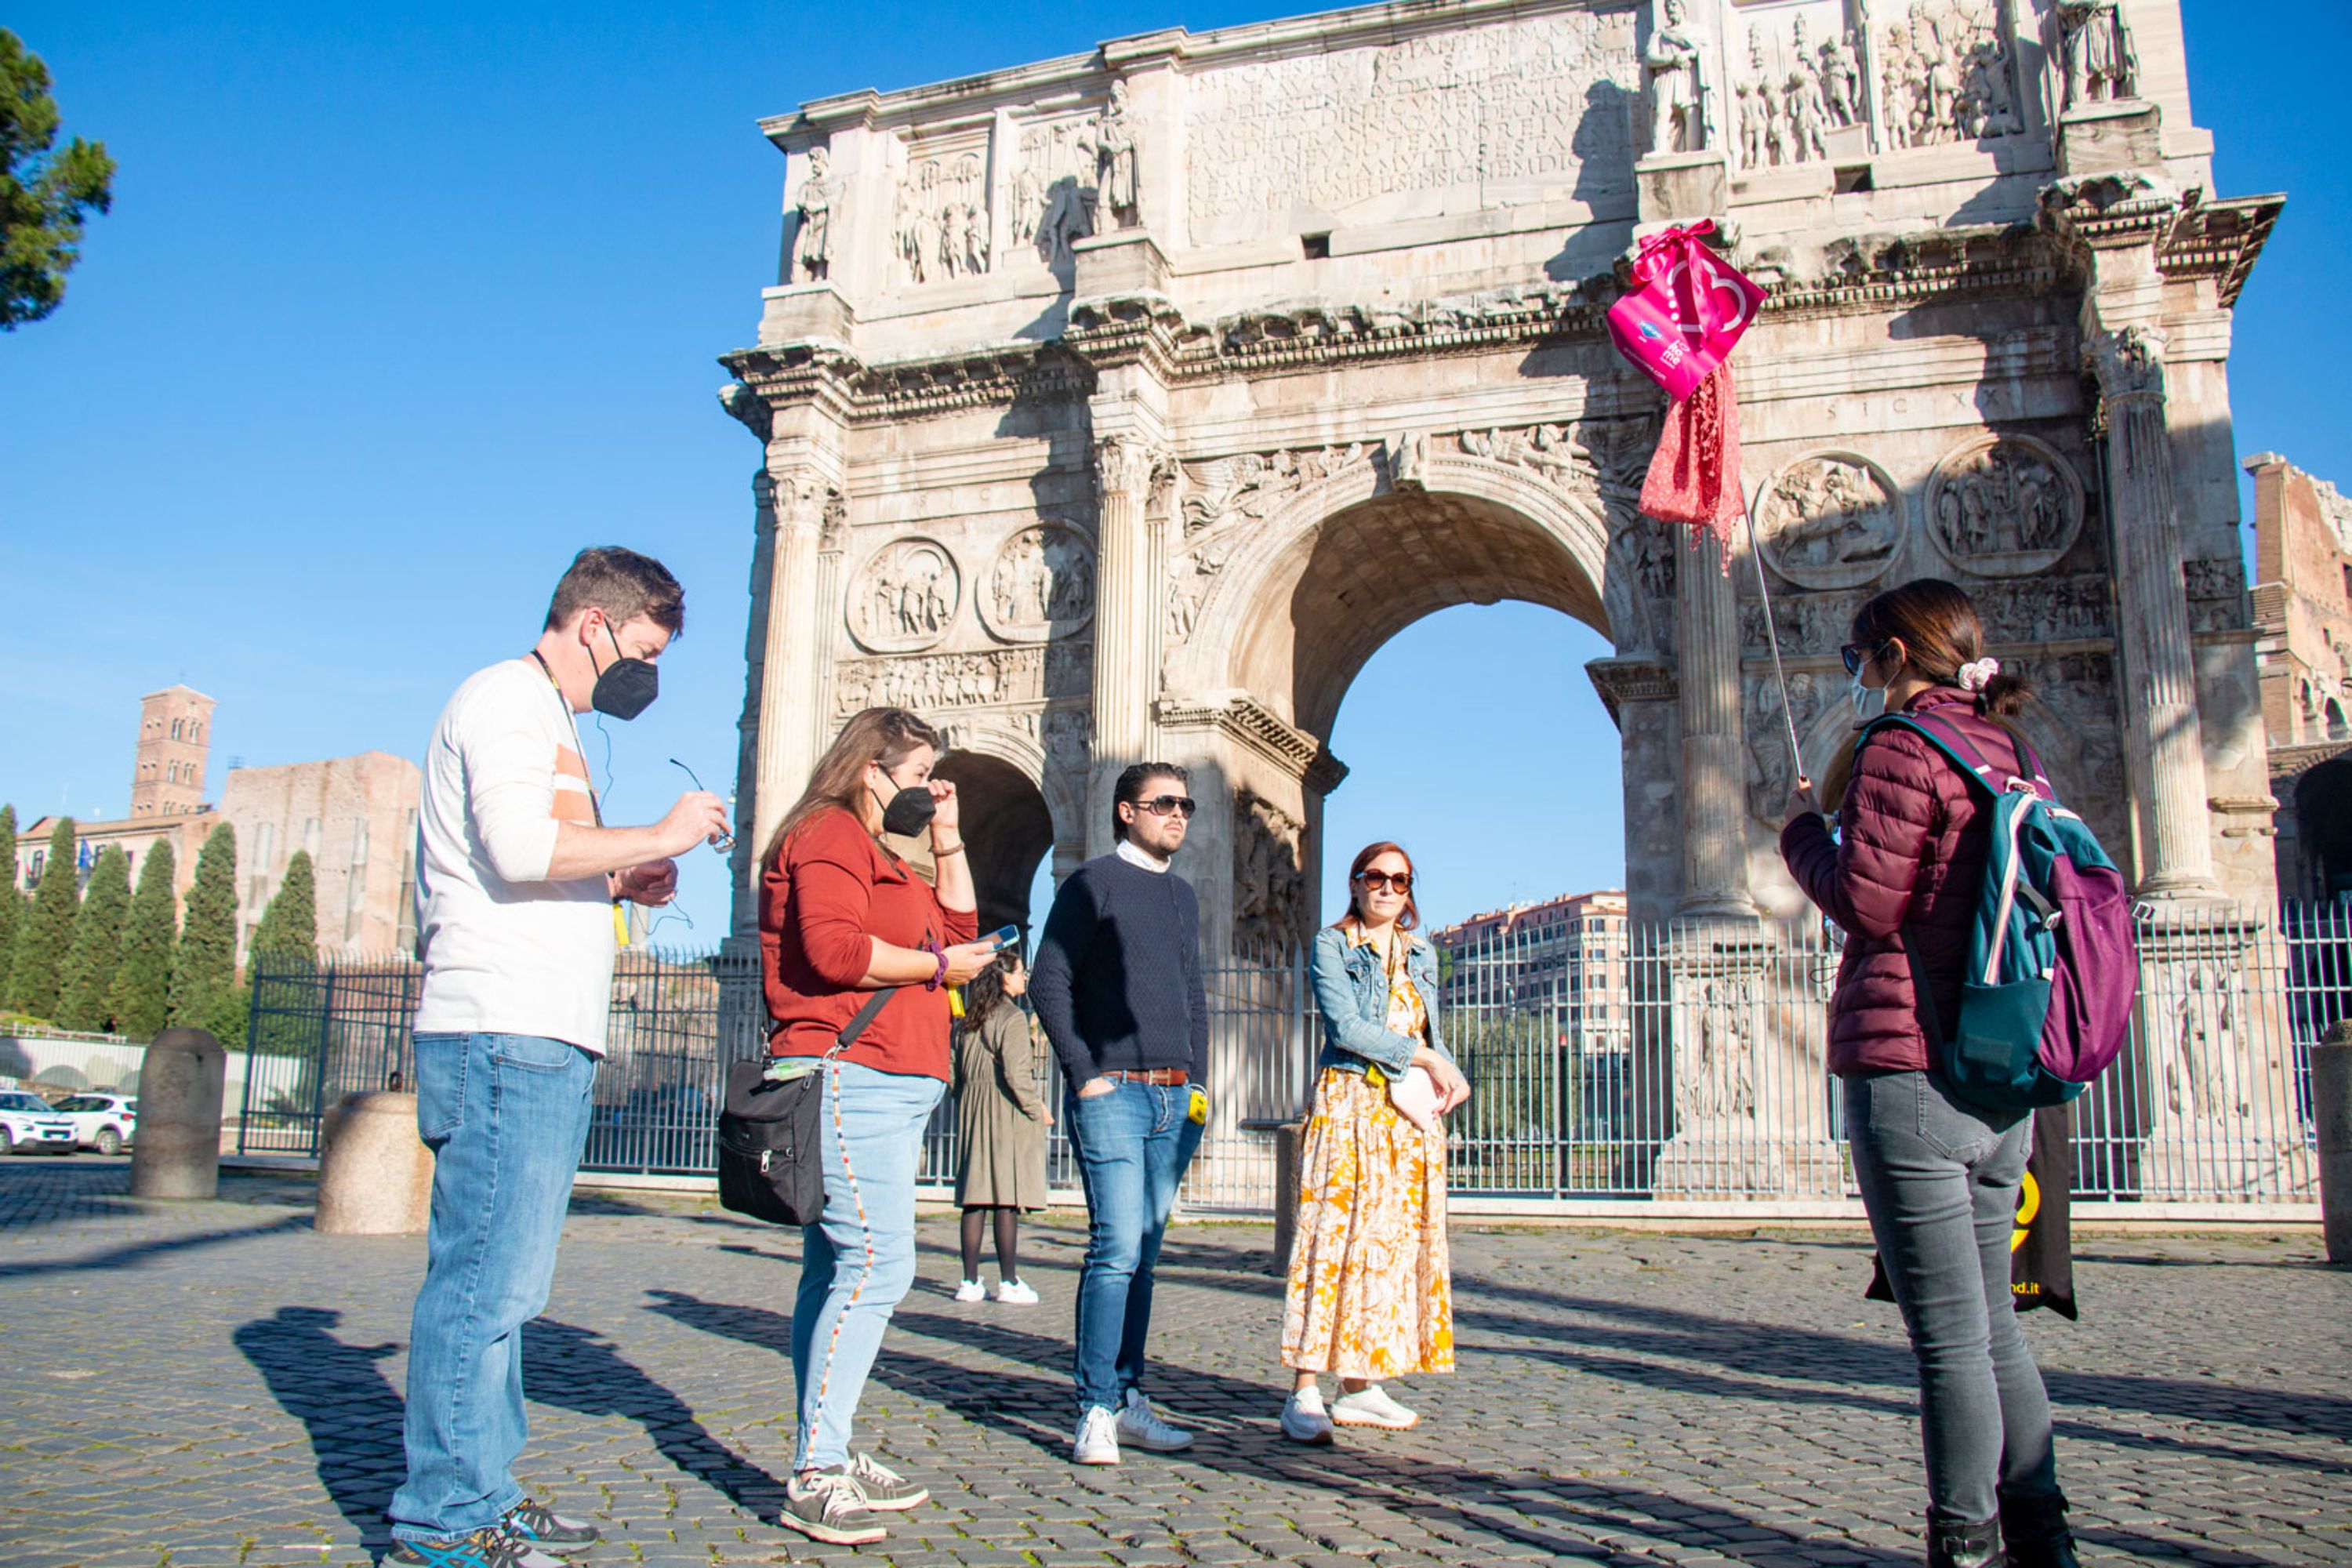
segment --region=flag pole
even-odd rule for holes
[[[1795,788],[1795,781],[1804,776],[1801,748],[1793,722],[1793,710],[1780,647],[1758,531],[1752,510],[1746,505],[1743,478],[1741,494],[1741,508],[1747,525],[1759,583],[1759,595],[1775,675],[1781,700],[1785,736],[1790,751],[1791,788]]]

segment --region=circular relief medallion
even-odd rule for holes
[[[1904,540],[1905,510],[1899,490],[1882,468],[1852,451],[1827,451],[1802,456],[1781,468],[1765,483],[1756,512],[1760,544],[1766,559],[1781,576],[1803,587],[1828,590],[1856,587],[1875,581],[1887,570]]]
[[[1953,563],[1980,577],[2018,577],[2042,572],[2061,559],[2079,535],[2085,511],[2084,489],[2074,468],[2056,450],[2029,436],[1984,434],[1961,444],[1939,460],[1930,479],[1927,494],[1927,528],[1939,551]]]
[[[1074,526],[1049,520],[1016,531],[1000,548],[982,584],[978,605],[984,623],[998,637],[1013,642],[1042,642],[1072,635],[1091,622],[1096,599],[1096,559],[1093,546]]]
[[[852,635],[862,647],[874,652],[908,652],[933,647],[945,637],[955,616],[961,595],[961,574],[948,547],[924,536],[897,539],[878,549],[857,572],[848,595],[847,618]]]

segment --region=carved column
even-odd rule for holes
[[[1748,890],[1742,796],[1744,779],[1738,612],[1734,587],[1709,545],[1681,562],[1675,595],[1683,840],[1683,889],[1677,911],[1685,917],[1748,917],[1756,912]]]
[[[1152,445],[1132,434],[1099,438],[1094,453],[1097,491],[1097,589],[1093,672],[1094,742],[1088,839],[1097,854],[1108,848],[1109,799],[1118,773],[1132,763],[1148,759],[1152,748],[1152,709],[1159,662],[1160,632],[1148,505],[1154,472],[1162,461]]]
[[[2129,747],[2134,795],[2141,819],[2141,890],[2153,895],[2216,894],[2207,812],[2207,786],[2169,435],[2166,416],[2160,340],[2143,328],[2095,331],[2085,343],[2085,357],[2099,384],[2100,420],[2105,433],[2109,523],[2122,609],[2122,637],[2127,668],[2123,687],[2127,725],[2137,743]]]
[[[811,469],[799,468],[780,473],[771,470],[774,500],[760,705],[758,765],[755,779],[752,854],[756,857],[807,782],[819,752],[814,700],[821,683],[818,633],[822,616],[818,578],[822,524],[835,489]]]

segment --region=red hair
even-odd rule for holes
[[[1417,874],[1411,855],[1398,843],[1384,840],[1372,843],[1360,850],[1352,862],[1349,875],[1349,900],[1348,910],[1335,924],[1336,929],[1361,920],[1356,902],[1355,885],[1370,862],[1384,854],[1392,853],[1404,859],[1408,874]],[[1404,894],[1404,906],[1396,922],[1399,929],[1409,931],[1417,929],[1420,918],[1412,891],[1407,889]]]

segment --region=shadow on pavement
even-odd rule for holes
[[[404,1471],[402,1433],[404,1402],[376,1365],[400,1349],[396,1343],[370,1346],[346,1344],[334,1335],[342,1315],[333,1310],[284,1306],[269,1317],[248,1321],[234,1331],[233,1341],[262,1376],[279,1407],[303,1423],[311,1444],[319,1479],[344,1517],[372,1551],[389,1547],[384,1511]]]
[[[149,1259],[292,1231],[311,1229],[313,1218],[307,1210],[268,1224],[231,1229],[204,1231],[184,1236],[123,1245],[81,1257],[14,1265],[0,1269],[0,1280],[28,1279],[47,1275],[137,1267]]]

